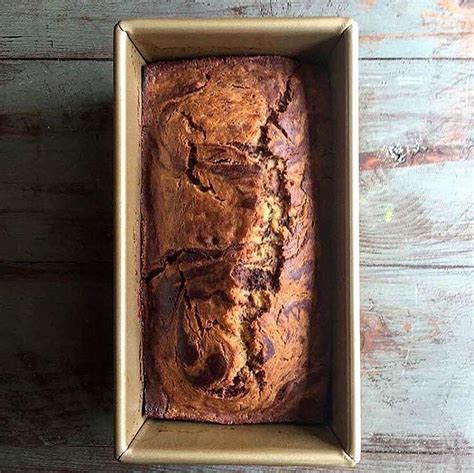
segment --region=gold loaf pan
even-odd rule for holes
[[[350,18],[142,19],[123,20],[116,25],[114,33],[115,145],[115,382],[116,399],[115,414],[115,454],[120,461],[128,463],[219,464],[330,467],[352,467],[360,460],[360,398],[358,192],[358,26]],[[266,54],[289,56],[315,62],[323,61],[328,65],[330,76],[336,169],[334,198],[330,204],[334,208],[335,234],[332,251],[336,277],[332,321],[331,410],[328,425],[307,426],[286,424],[274,424],[229,426],[191,422],[163,421],[147,418],[142,415],[143,383],[141,360],[141,330],[138,301],[140,265],[140,200],[141,158],[140,151],[142,66],[148,62],[170,59],[230,55],[262,55]]]

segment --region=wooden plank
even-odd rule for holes
[[[0,210],[0,261],[72,261],[77,262],[112,261],[112,188],[113,184],[112,119],[112,64],[108,62],[27,62],[7,61],[0,65],[0,82],[3,86],[2,109],[0,116],[0,193],[2,202]]]
[[[97,274],[78,274],[70,265],[58,272],[19,274],[3,277],[0,286],[0,382],[2,394],[0,398],[0,445],[30,447],[60,445],[112,445],[112,407],[113,397],[112,376],[113,318],[112,272],[110,267],[105,275],[103,270]]]
[[[379,473],[379,472],[416,473],[422,473],[431,472],[435,473],[460,472],[472,472],[473,462],[471,457],[467,455],[439,455],[393,454],[381,453],[373,454],[365,453],[360,464],[354,471]]]
[[[457,267],[474,267],[474,248],[473,233],[474,211],[472,204],[474,200],[474,161],[465,162],[448,162],[416,167],[361,172],[360,231],[361,261],[362,266],[373,266],[438,267],[442,268]]]
[[[167,17],[280,16],[346,16],[355,18],[360,24],[361,34],[361,57],[405,58],[424,57],[472,58],[474,53],[474,20],[471,2],[462,0],[429,0],[386,2],[375,0],[328,1],[298,0],[231,0],[221,1],[177,0],[172,2],[122,2],[115,0],[96,2],[67,2],[60,0],[45,2],[31,2],[27,0],[4,0],[0,14],[2,27],[0,46],[0,58],[112,58],[112,28],[119,18],[160,16]]]
[[[363,446],[366,451],[429,453],[468,452],[474,446],[474,433],[472,427],[474,404],[472,399],[474,346],[472,335],[472,309],[474,298],[474,269],[401,267],[394,265],[387,267],[374,266],[361,268],[361,336],[362,354]]]
[[[235,473],[269,473],[308,472],[322,471],[309,468],[269,467],[207,466],[194,467],[184,466],[140,467],[121,464],[113,458],[113,449],[109,447],[58,447],[21,449],[9,446],[0,449],[0,463],[2,467],[2,472],[22,470],[49,471],[65,470],[70,471],[119,472],[127,471],[142,472],[154,472],[185,473],[191,471],[206,473],[216,473],[220,472]],[[460,473],[472,471],[472,457],[465,455],[416,455],[380,453],[367,453],[363,455],[361,463],[354,469],[339,470],[335,469],[330,471],[372,472],[376,473],[383,472],[418,473],[433,472],[446,473],[451,472]]]
[[[405,60],[401,61],[360,61],[360,167],[364,170],[376,169],[382,167],[399,167],[447,161],[471,159],[474,140],[474,90],[472,86],[472,78],[474,74],[474,62],[450,61],[422,61]]]

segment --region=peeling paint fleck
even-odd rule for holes
[[[384,218],[385,222],[390,223],[393,219],[394,211],[393,207],[389,207],[386,211],[384,215]]]
[[[404,331],[407,333],[411,332],[412,328],[412,326],[411,322],[407,321],[404,321],[402,325]]]

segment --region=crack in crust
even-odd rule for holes
[[[207,133],[205,128],[200,125],[196,123],[191,114],[190,114],[186,112],[181,112],[182,115],[185,119],[190,129],[198,132],[202,134],[203,135],[203,139],[206,140],[207,138]]]
[[[271,289],[277,292],[279,288],[279,280],[283,263],[282,252],[285,236],[285,231],[288,232],[288,208],[290,201],[289,193],[286,187],[286,164],[284,159],[272,153],[268,145],[269,141],[268,130],[270,123],[282,128],[278,123],[278,116],[286,111],[292,99],[291,94],[291,81],[296,69],[287,78],[285,89],[279,100],[276,108],[271,109],[264,124],[260,128],[260,135],[257,146],[254,150],[233,143],[238,149],[250,151],[254,160],[258,162],[263,175],[267,177],[264,187],[267,195],[263,198],[271,202],[278,211],[276,218],[269,221],[267,227],[263,229],[263,243],[273,247],[272,271],[266,271],[272,286],[250,283],[247,279],[247,286],[250,292],[249,302],[245,305],[244,312],[241,318],[241,337],[244,344],[246,356],[246,366],[256,381],[261,395],[266,383],[266,374],[263,368],[264,359],[262,349],[256,349],[252,341],[255,335],[253,325],[266,311],[260,307],[256,306],[256,302],[260,299],[265,290]],[[278,184],[276,191],[272,188],[271,182],[267,181],[276,176]],[[269,169],[269,164],[274,161],[275,165]],[[241,261],[242,266],[251,261]],[[284,134],[288,139],[288,134],[284,130]],[[265,240],[271,240],[267,244]],[[253,255],[248,259],[252,260]],[[277,213],[274,209],[272,213]]]
[[[176,250],[171,250],[167,252],[155,268],[151,269],[142,279],[147,284],[166,270],[168,266],[173,265],[179,261],[184,262],[201,262],[205,260],[212,261],[217,261],[223,259],[230,253],[238,251],[243,246],[240,244],[232,244],[222,249],[209,249],[205,250],[200,248],[183,248]]]
[[[177,261],[179,257],[185,254],[194,256],[196,260],[201,259],[211,259],[212,257],[204,251],[199,249],[181,249],[174,251],[169,251],[163,258],[159,265],[155,268],[149,271],[147,275],[143,279],[147,284],[166,270],[168,266],[173,264]]]
[[[197,162],[197,148],[194,143],[190,143],[190,149],[188,157],[187,164],[186,174],[190,182],[201,192],[209,192],[214,198],[220,202],[223,202],[225,199],[220,198],[211,183],[208,185],[203,184],[198,176],[195,171],[195,169]]]

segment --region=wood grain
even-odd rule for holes
[[[2,389],[7,393],[0,400],[1,438],[4,444],[39,448],[23,460],[32,464],[47,455],[39,447],[111,446],[112,273],[111,212],[112,169],[111,120],[111,63],[91,61],[5,61],[0,64],[0,81],[4,87],[0,171],[1,181],[0,234],[1,306],[0,333],[9,334],[0,349]],[[363,373],[363,443],[365,452],[466,453],[473,445],[468,413],[458,405],[473,406],[469,398],[472,345],[469,339],[469,309],[472,299],[472,161],[460,160],[420,166],[393,166],[381,160],[375,170],[361,172],[361,229]],[[391,142],[405,143],[411,129],[417,130],[431,147],[456,145],[469,158],[469,130],[462,109],[468,89],[463,68],[448,61],[436,61],[431,67],[441,75],[428,89],[419,78],[426,63],[419,61],[389,63],[370,61],[362,67],[362,152],[371,149],[380,152]],[[402,112],[416,97],[421,105],[408,124]],[[98,467],[106,450],[92,450],[90,461]],[[437,132],[430,129],[426,119],[430,115],[441,121]],[[379,125],[379,111],[388,110],[385,134]],[[441,115],[445,109],[452,111],[444,122]],[[62,466],[59,458],[53,457],[51,465]],[[446,134],[462,131],[448,142]],[[86,468],[89,460],[83,458],[77,463]],[[449,93],[441,92],[450,82]]]
[[[429,267],[437,267],[441,269],[474,267],[474,253],[473,230],[474,212],[472,204],[474,200],[474,161],[466,162],[448,162],[423,166],[419,168],[405,168],[365,172],[361,172],[360,231],[361,261],[362,266]]]
[[[466,61],[435,61],[404,60],[400,61],[360,61],[360,166],[363,171],[383,167],[400,167],[449,161],[471,159],[474,141],[474,90],[472,84],[474,73],[474,62]]]
[[[8,61],[0,65],[0,82],[3,88],[0,122],[0,154],[0,201],[0,261],[27,262],[41,262],[68,261],[77,262],[105,261],[110,263],[112,258],[112,168],[112,63],[92,62],[30,62]]]
[[[473,286],[474,273],[473,269],[412,268],[393,265],[387,267],[373,266],[361,266],[361,334],[362,356],[363,436],[364,451],[377,452],[382,448],[388,452],[435,453],[470,452],[474,443],[472,425],[473,405],[471,396],[473,377],[472,303],[474,299]]]
[[[3,471],[23,471],[33,469],[37,471],[76,471],[113,472],[133,471],[137,473],[142,472],[159,472],[182,473],[193,471],[203,473],[217,473],[221,472],[232,473],[279,473],[324,471],[306,468],[213,466],[191,467],[186,466],[146,467],[123,465],[114,460],[112,447],[69,447],[35,448],[25,450],[13,447],[0,448],[0,462]],[[344,471],[349,472],[371,472],[378,473],[382,471],[402,473],[420,473],[433,472],[446,473],[450,472],[461,473],[472,471],[473,464],[472,457],[465,455],[452,455],[442,454],[438,455],[408,454],[401,455],[386,453],[366,453],[363,457],[362,462],[354,469],[339,470],[335,469],[330,472]]]
[[[0,287],[0,332],[2,336],[0,347],[0,452],[7,445],[27,447],[62,445],[112,445],[112,345],[112,273],[109,268],[107,274],[85,276],[76,274],[72,271],[68,274],[44,274],[40,276],[21,276],[3,278]]]
[[[8,61],[0,64],[0,83],[2,87],[0,126],[0,314],[0,386],[0,442],[4,445],[30,446],[71,445],[112,445],[112,437],[112,170],[112,64],[92,62],[30,62]]]
[[[275,16],[342,15],[355,17],[361,28],[360,64],[361,112],[361,303],[363,411],[363,459],[358,471],[472,471],[473,428],[472,376],[473,230],[473,101],[472,86],[474,47],[473,2],[461,0],[430,0],[386,2],[378,0],[322,1],[300,0],[210,1],[186,0],[167,2],[85,2],[6,0],[0,10],[0,85],[0,386],[0,470],[129,471],[113,459],[112,418],[112,67],[112,29],[118,18],[142,16]],[[193,471],[298,471],[289,469],[210,467]],[[190,471],[185,467],[167,467],[150,471]],[[50,61],[56,58],[81,60]]]
[[[387,2],[378,0],[350,0],[346,2],[330,0],[257,0],[252,1],[240,0],[210,0],[206,2],[195,0],[176,0],[172,2],[122,2],[115,0],[96,2],[68,2],[61,0],[42,2],[33,2],[26,0],[4,0],[0,14],[1,33],[0,40],[0,58],[89,58],[110,59],[112,55],[112,28],[119,18],[161,16],[185,17],[302,16],[346,16],[355,18],[360,23],[361,37],[361,58],[404,58],[416,57],[425,58],[439,57],[458,58],[472,58],[474,53],[474,19],[472,2],[461,0],[428,0]]]

